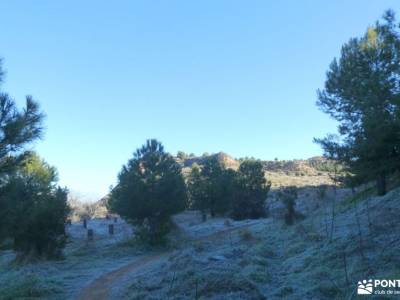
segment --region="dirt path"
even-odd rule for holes
[[[118,269],[105,274],[101,276],[84,288],[80,294],[77,299],[80,300],[99,300],[108,299],[112,287],[114,282],[119,279],[123,277],[127,274],[139,270],[143,266],[155,261],[159,261],[161,259],[170,255],[170,252],[165,252],[165,253],[150,255],[142,257]]]
[[[168,251],[163,253],[148,255],[144,256],[118,269],[105,274],[101,276],[95,280],[83,289],[76,299],[81,300],[105,300],[109,298],[114,283],[124,277],[124,276],[133,272],[139,271],[142,267],[146,266],[154,262],[158,262],[162,259],[166,258],[171,255],[174,251]],[[234,227],[224,230],[219,231],[204,237],[199,238],[198,240],[207,241],[211,241],[222,237],[226,235],[227,233],[245,228],[255,225],[257,223],[252,223],[245,225]]]

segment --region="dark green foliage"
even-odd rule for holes
[[[340,122],[339,131],[340,138],[330,134],[325,138],[316,140],[324,149],[326,156],[338,160],[348,167],[350,172],[364,181],[373,179],[377,181],[378,194],[386,194],[386,177],[400,167],[400,91],[399,87],[400,69],[400,42],[399,31],[392,10],[385,13],[383,24],[378,22],[374,27],[370,27],[364,37],[352,39],[342,47],[341,58],[332,62],[328,72],[324,90],[317,93],[319,98],[317,105],[326,113]]]
[[[234,191],[234,185],[235,171],[229,169],[225,169],[217,157],[211,157],[205,161],[203,168],[200,170],[198,166],[193,167],[188,180],[188,189],[191,201],[193,207],[199,209],[204,213],[208,210],[213,217],[218,214],[222,215],[228,212],[231,206],[231,201]]]
[[[190,157],[189,156],[188,154],[187,154],[183,151],[178,151],[177,153],[177,157],[182,160],[184,160]]]
[[[189,207],[193,209],[197,209],[201,211],[203,216],[203,220],[205,221],[207,211],[209,207],[208,200],[207,189],[206,185],[208,184],[205,177],[202,175],[200,167],[196,164],[193,164],[192,168],[187,180],[187,187],[189,199]]]
[[[241,163],[236,176],[235,185],[235,192],[232,201],[232,217],[235,219],[257,218],[264,217],[266,213],[265,202],[268,192],[270,188],[270,184],[267,184],[264,173],[262,163],[255,160],[246,160]]]
[[[282,201],[286,208],[285,218],[285,222],[287,225],[291,225],[294,223],[297,214],[295,210],[296,202],[296,200],[298,196],[296,187],[287,187],[280,191],[279,190],[278,196],[281,201]]]
[[[210,212],[212,216],[217,215],[222,215],[230,213],[234,219],[257,218],[265,216],[265,210],[264,203],[270,187],[267,183],[265,178],[262,164],[258,161],[243,161],[240,166],[237,172],[231,169],[226,169],[216,157],[212,157],[205,162],[202,170],[197,166],[193,167],[188,179],[188,189],[192,208],[199,209],[205,216],[206,212]]]
[[[27,96],[25,108],[21,111],[17,109],[15,101],[6,93],[0,91],[0,176],[4,176],[14,169],[23,158],[23,148],[29,143],[41,137],[42,131],[42,125],[43,115],[40,111],[38,104],[33,100],[31,96]],[[0,88],[3,78],[3,73],[0,59]]]
[[[323,159],[316,157],[318,158],[312,158],[307,160],[308,164],[313,168],[318,171],[333,173],[336,172],[341,173],[345,167],[340,165],[337,161],[327,159]]]
[[[41,137],[42,131],[42,125],[43,115],[40,111],[38,105],[29,95],[26,100],[26,107],[21,111],[17,109],[15,102],[8,94],[0,91],[0,189],[7,183],[10,177],[16,170],[18,166],[24,158],[30,154],[24,152],[24,147],[31,142]],[[8,202],[5,195],[0,194],[0,240],[8,237],[9,231],[7,226],[10,215],[8,209]],[[3,74],[1,60],[0,61],[0,89],[3,79]]]
[[[328,185],[319,185],[317,188],[317,196],[319,200],[324,200],[326,196],[328,188]]]
[[[25,159],[17,170],[0,189],[0,202],[4,203],[6,217],[3,221],[4,228],[6,229],[7,236],[13,239],[13,248],[18,254],[18,258],[26,258],[41,257],[48,258],[59,257],[62,249],[65,245],[65,224],[69,210],[67,203],[67,190],[59,188],[55,185],[57,178],[56,170],[47,164],[34,154],[30,154]]]
[[[118,185],[112,190],[109,202],[110,209],[119,214],[133,224],[141,226],[141,232],[145,232],[146,237],[150,243],[159,243],[169,230],[170,216],[183,210],[187,204],[186,186],[182,175],[180,166],[171,155],[165,152],[162,144],[155,140],[148,140],[146,144],[142,148],[138,149],[134,155],[122,169],[118,177]]]
[[[230,207],[230,203],[234,192],[233,187],[235,172],[229,169],[225,169],[222,163],[218,159],[217,157],[212,157],[206,160],[202,170],[202,174],[205,178],[206,183],[205,185],[207,197],[207,202],[210,212],[212,216],[218,215],[222,215],[229,211]]]

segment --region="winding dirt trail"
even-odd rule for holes
[[[156,263],[170,256],[175,251],[168,251],[166,252],[143,256],[120,268],[104,274],[96,279],[84,288],[78,296],[78,300],[108,300],[114,283],[121,279],[128,274],[130,274],[139,271],[143,267],[147,266],[152,263]],[[200,237],[196,240],[207,241],[212,241],[224,237],[228,233],[255,225],[257,223],[252,223],[234,227],[227,229],[218,231],[209,235],[202,237]]]

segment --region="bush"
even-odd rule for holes
[[[250,241],[254,239],[254,237],[252,233],[247,229],[243,229],[239,231],[239,235],[241,240],[244,241]]]
[[[39,257],[52,258],[60,256],[62,249],[65,245],[66,236],[65,231],[65,224],[69,210],[67,203],[67,190],[59,188],[55,184],[57,177],[56,170],[43,161],[35,154],[31,154],[22,163],[18,170],[0,190],[1,201],[7,204],[8,218],[6,225],[9,237],[13,239],[13,247],[20,259]]]
[[[123,167],[118,177],[118,182],[116,187],[112,190],[108,204],[111,210],[125,218],[133,224],[139,226],[138,233],[138,237],[140,237],[150,244],[157,244],[163,241],[166,234],[169,230],[170,216],[183,210],[187,204],[186,186],[182,175],[180,166],[171,155],[165,152],[162,144],[155,140],[148,140],[144,146],[136,151],[133,158]]]
[[[287,187],[279,192],[278,195],[279,199],[282,201],[286,208],[285,218],[285,222],[287,225],[291,225],[294,223],[296,216],[295,208],[296,204],[296,200],[298,196],[296,187]]]

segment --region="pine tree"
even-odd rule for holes
[[[110,196],[109,205],[111,209],[132,223],[139,226],[140,230],[137,232],[143,239],[152,244],[162,242],[170,227],[170,217],[174,214],[184,210],[187,204],[187,196],[185,183],[182,175],[180,166],[171,155],[165,152],[163,145],[156,140],[148,140],[146,144],[136,151],[134,155],[122,169],[118,177],[118,184],[112,191]]]
[[[345,163],[353,174],[365,180],[376,180],[379,195],[386,194],[386,177],[400,167],[400,70],[400,42],[399,31],[392,11],[387,11],[384,16],[384,22],[369,28],[363,37],[352,39],[342,47],[341,56],[339,60],[334,59],[330,66],[325,84],[325,89],[317,92],[319,98],[317,105],[326,113],[340,122],[339,131],[340,136],[330,135],[323,139],[315,139],[323,148],[327,156]]]
[[[240,165],[240,166],[235,179],[234,195],[232,199],[232,215],[234,219],[257,218],[264,217],[266,214],[265,202],[270,188],[270,186],[265,177],[262,163],[256,160],[244,160]]]
[[[17,253],[19,258],[30,258],[43,257],[48,258],[59,257],[66,241],[65,225],[69,210],[67,202],[67,197],[68,191],[57,186],[57,173],[55,168],[49,165],[41,159],[34,153],[30,153],[20,164],[14,174],[9,177],[7,183],[0,188],[0,201],[5,203],[6,211],[5,217],[2,221],[7,231],[7,236],[13,240],[14,249]]]
[[[189,175],[187,181],[187,185],[189,200],[189,207],[193,209],[197,209],[201,211],[203,221],[207,220],[206,219],[207,213],[209,206],[209,198],[206,192],[206,187],[207,183],[206,180],[202,174],[199,165],[193,164]]]
[[[6,93],[0,90],[0,188],[2,188],[7,184],[10,177],[16,170],[20,164],[29,154],[23,150],[29,143],[41,137],[42,133],[42,121],[44,117],[43,113],[39,110],[39,106],[29,95],[26,99],[26,107],[22,110],[18,110],[14,100]],[[9,236],[9,230],[7,222],[11,216],[9,212],[9,203],[4,195],[0,193],[0,240]],[[2,61],[0,59],[0,88],[3,81]]]
[[[227,213],[230,209],[230,203],[232,196],[233,190],[232,186],[235,174],[234,170],[226,170],[218,158],[213,156],[206,160],[202,169],[202,176],[204,177],[205,183],[203,186],[205,191],[207,205],[210,212],[211,216],[220,215]]]

